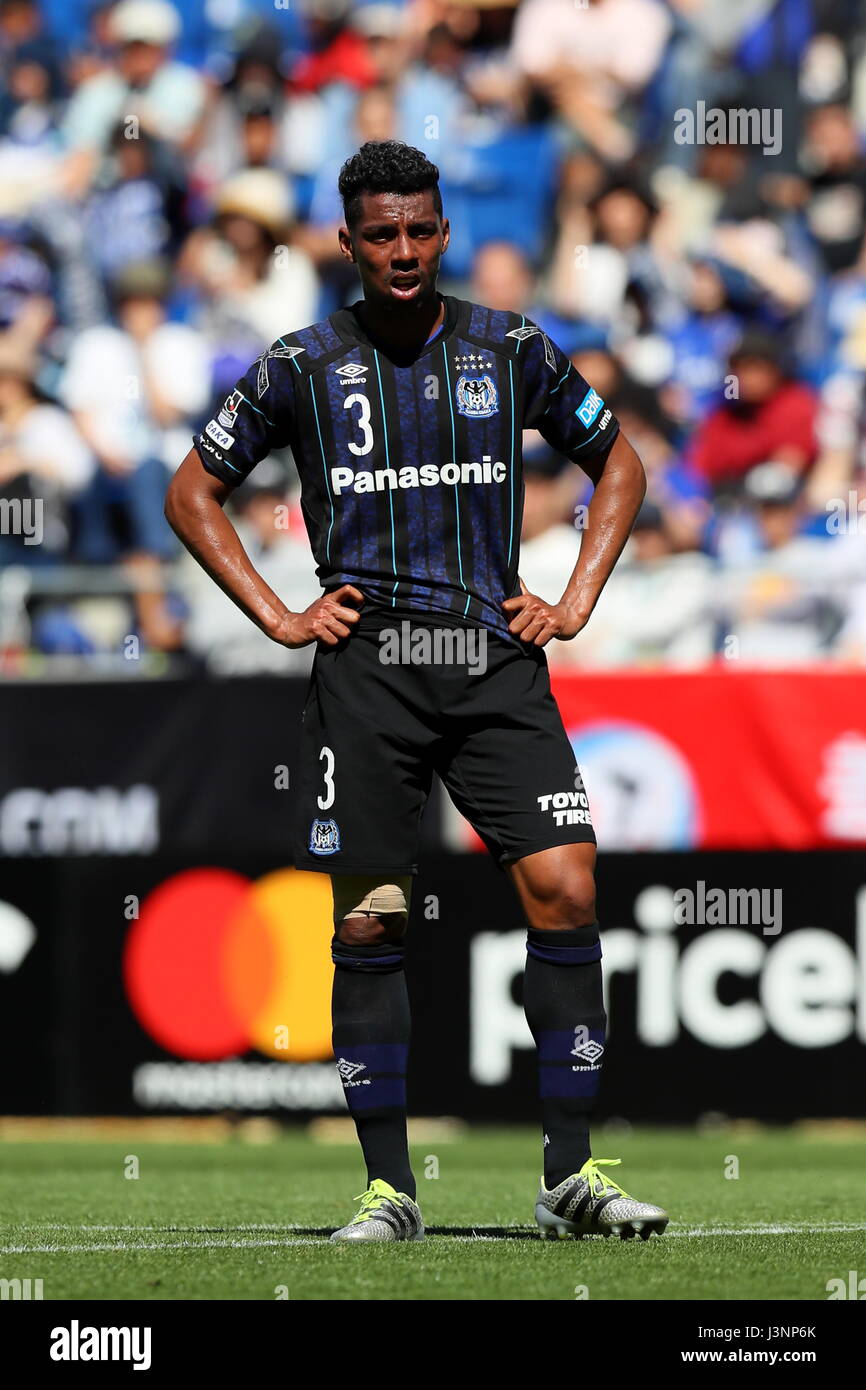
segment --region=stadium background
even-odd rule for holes
[[[0,1105],[4,1114],[343,1113],[327,1039],[327,880],[285,869],[297,726],[310,655],[270,645],[176,547],[160,513],[164,487],[217,398],[272,338],[357,297],[336,250],[336,172],[361,139],[399,137],[418,145],[438,164],[454,236],[441,287],[540,321],[615,410],[646,464],[650,491],[631,542],[584,635],[547,651],[597,823],[611,1034],[601,1112],[624,1119],[689,1121],[711,1112],[768,1119],[866,1114],[861,1055],[866,1035],[866,588],[864,422],[866,367],[866,54],[858,4],[809,1],[522,0],[518,5],[296,3],[0,3],[0,1040],[5,1058]],[[426,815],[424,869],[415,892],[409,970],[415,1016],[412,1111],[496,1120],[535,1119],[533,1064],[518,999],[524,932],[507,885],[438,790]],[[317,596],[290,456],[265,460],[234,500],[236,521],[262,574],[294,609]],[[555,599],[579,554],[584,476],[529,436],[522,575],[529,588]],[[775,920],[730,920],[728,889],[782,894]],[[723,888],[726,915],[678,923],[673,894]],[[706,138],[705,112],[763,111],[766,121],[721,142]]]

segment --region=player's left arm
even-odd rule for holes
[[[594,484],[578,561],[559,602],[550,603],[528,592],[520,580],[522,594],[506,600],[503,607],[510,620],[508,630],[528,643],[544,647],[553,637],[570,641],[585,626],[629,536],[646,490],[646,476],[638,455],[622,433],[610,409],[554,344],[539,332],[526,342],[528,350],[524,370],[524,426],[537,429],[552,447],[580,465]]]
[[[627,540],[646,491],[646,477],[638,454],[620,431],[600,465],[597,477],[593,476],[590,461],[582,465],[596,484],[590,503],[578,561],[559,602],[552,604],[528,592],[521,581],[522,594],[505,601],[503,606],[512,619],[508,629],[527,643],[543,646],[553,638],[570,641],[585,626]]]

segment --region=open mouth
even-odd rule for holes
[[[420,288],[421,281],[419,275],[403,275],[393,277],[390,283],[391,294],[402,300],[408,300],[414,298]]]

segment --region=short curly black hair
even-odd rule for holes
[[[351,228],[361,215],[361,195],[365,193],[415,193],[431,189],[436,214],[442,216],[442,200],[438,184],[439,170],[420,150],[400,141],[368,141],[342,165],[338,182],[338,189],[342,199],[347,226]]]

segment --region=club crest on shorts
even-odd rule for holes
[[[339,829],[336,822],[332,818],[326,821],[314,819],[311,825],[308,849],[311,853],[319,855],[330,855],[340,850],[340,838]]]
[[[469,376],[462,373],[457,380],[455,390],[458,412],[469,418],[487,418],[498,412],[499,406],[497,388],[491,376],[486,373],[482,376]]]

